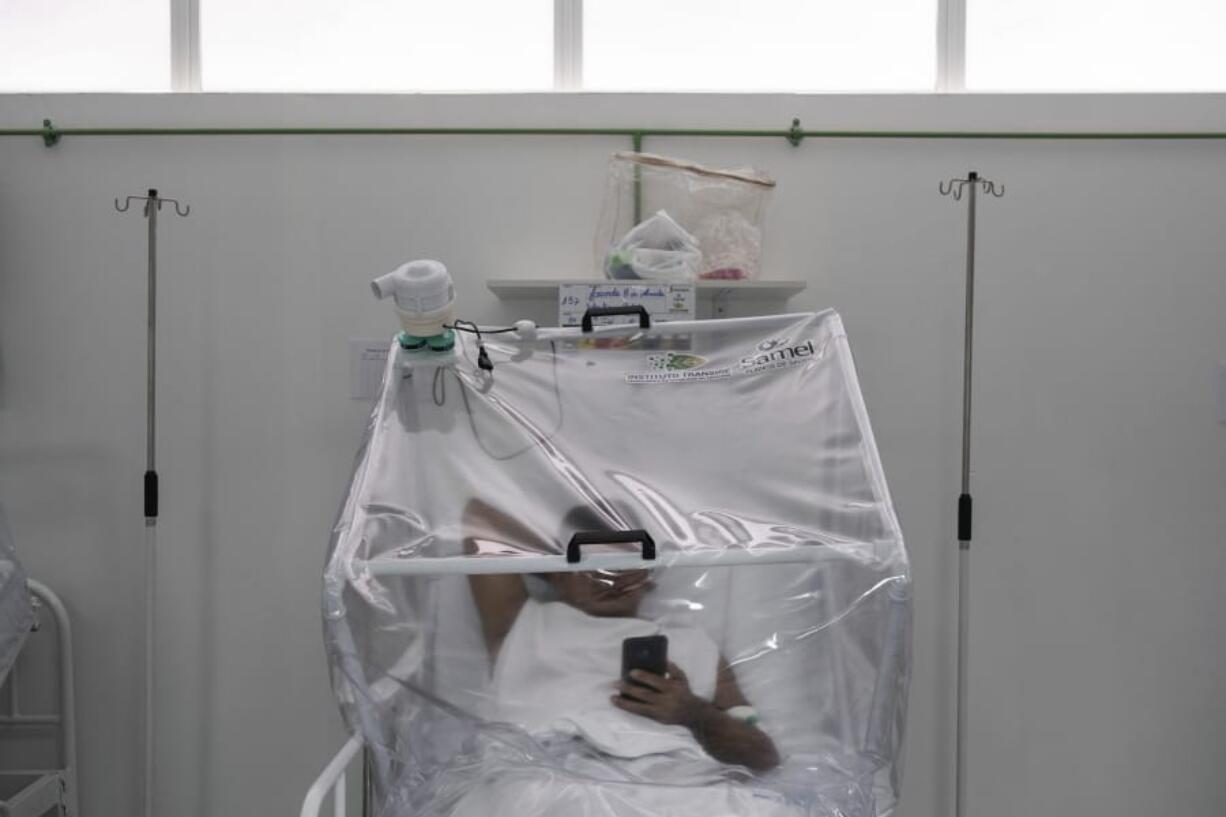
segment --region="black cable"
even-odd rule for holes
[[[513,453],[501,455],[495,453],[487,446],[478,429],[468,395],[468,390],[461,376],[451,367],[440,367],[436,369],[432,386],[432,395],[436,406],[442,406],[446,403],[445,382],[445,371],[451,371],[458,384],[472,433],[482,451],[493,460],[501,462],[510,460],[524,453],[534,447],[537,443],[531,442]],[[551,438],[561,430],[564,420],[564,415],[557,372],[557,350],[555,341],[549,341],[551,352],[551,370],[557,410],[557,425],[544,437]]]
[[[450,327],[443,326],[455,330],[470,332],[476,335],[478,346],[477,366],[484,371],[492,372],[493,364],[484,346],[482,339],[482,330],[478,325],[471,321],[456,319]],[[488,334],[496,334],[515,330],[515,326],[496,330],[489,330]]]
[[[483,334],[502,334],[517,331],[517,327],[513,326],[493,329],[481,329],[473,321],[461,320],[456,319],[451,325],[444,325],[444,328],[459,331],[463,331],[478,335],[478,337]]]

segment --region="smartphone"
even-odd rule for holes
[[[667,674],[668,661],[667,652],[667,637],[663,635],[626,638],[623,642],[621,675],[623,680],[634,683],[630,676],[632,670],[644,670],[662,676]]]

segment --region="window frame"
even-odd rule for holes
[[[170,0],[171,74],[171,92],[201,92],[200,4],[199,0]]]

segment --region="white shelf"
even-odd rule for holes
[[[698,298],[731,298],[749,300],[785,300],[803,291],[808,283],[798,280],[759,280],[749,281],[727,280],[699,280],[694,282]],[[608,281],[601,279],[492,279],[487,282],[488,290],[501,299],[556,299],[559,284],[653,284],[666,282],[636,281],[630,280]]]

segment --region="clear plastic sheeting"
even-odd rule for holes
[[[907,560],[840,318],[828,313],[663,324],[646,330],[625,326],[484,335],[492,372],[478,368],[476,340],[462,332],[454,355],[437,357],[392,347],[383,383],[334,532],[322,584],[324,628],[334,685],[345,719],[370,747],[379,816],[560,815],[583,817],[754,815],[888,815],[896,807],[909,661],[910,581]]]
[[[26,573],[17,558],[16,551],[2,506],[0,506],[0,685],[6,679],[35,621],[30,595],[28,591]]]

